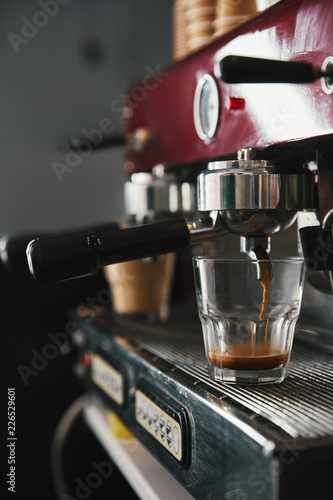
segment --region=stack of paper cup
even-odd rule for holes
[[[186,38],[185,27],[186,27],[184,15],[185,13],[185,9],[184,0],[175,0],[173,8],[173,54],[175,59],[177,60],[181,59],[187,55]]]
[[[214,24],[216,4],[216,0],[184,0],[184,6],[185,10],[184,15],[186,39],[186,46],[189,53],[199,49],[211,41],[214,33]]]
[[[211,41],[213,37],[220,36],[239,25],[257,12],[257,0],[175,0],[173,14],[173,37],[174,59],[181,59],[190,53],[199,49]]]
[[[257,0],[217,0],[216,5],[216,17],[214,23],[214,36],[220,36],[234,28],[245,21],[251,16],[257,12]]]

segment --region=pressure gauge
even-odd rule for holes
[[[195,91],[194,104],[194,121],[196,130],[199,137],[206,142],[213,140],[217,128],[219,116],[219,95],[217,85],[214,78],[210,74],[205,74],[199,80]]]

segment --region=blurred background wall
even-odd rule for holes
[[[84,129],[88,131],[98,128],[102,119],[111,119],[116,132],[121,132],[122,127],[119,103],[132,83],[146,74],[146,68],[162,67],[171,61],[171,0],[0,0],[1,43],[0,48],[1,77],[0,160],[1,177],[0,188],[0,233],[39,230],[49,231],[85,225],[118,217],[123,214],[123,147],[88,154],[68,161],[65,145],[68,138],[81,136]],[[56,174],[55,161],[70,168],[61,175]]]

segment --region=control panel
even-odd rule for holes
[[[124,378],[123,374],[98,354],[94,352],[91,356],[91,379],[102,391],[120,406],[124,404],[125,397],[124,396]]]
[[[188,446],[189,448],[189,435],[188,422],[185,409],[177,403],[153,388],[141,384],[135,393],[135,413],[137,422],[162,446],[178,461],[183,465],[187,466],[189,459]]]

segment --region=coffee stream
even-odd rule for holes
[[[259,261],[260,277],[260,282],[263,288],[263,293],[262,306],[261,311],[259,316],[259,320],[264,320],[263,315],[265,311],[267,303],[268,291],[271,283],[272,277],[272,268],[269,255],[265,249],[259,245],[252,249],[258,261]],[[267,335],[268,333],[269,317],[266,321],[265,344],[267,344]],[[254,322],[253,327],[252,343],[254,343]]]
[[[209,358],[212,364],[219,368],[225,368],[233,370],[237,369],[242,370],[266,370],[275,368],[283,364],[287,356],[286,352],[280,353],[277,348],[270,345],[268,341],[268,334],[269,318],[267,318],[264,342],[256,344],[255,339],[255,335],[256,323],[252,322],[252,334],[251,343],[237,344],[228,346],[223,352],[218,348],[209,353]],[[252,249],[258,261],[260,275],[259,280],[263,288],[263,296],[261,310],[259,316],[260,321],[265,320],[264,315],[267,303],[268,293],[272,278],[272,267],[269,255],[265,249],[259,245]]]

